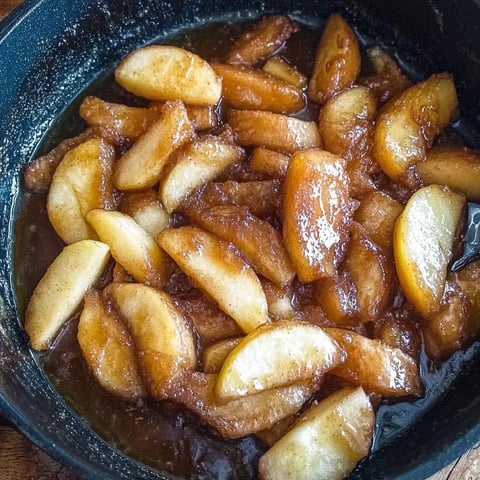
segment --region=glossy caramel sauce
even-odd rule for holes
[[[100,387],[91,374],[82,356],[76,339],[78,318],[73,318],[64,328],[49,351],[39,355],[46,373],[52,384],[80,416],[105,440],[131,457],[161,470],[186,478],[236,479],[245,480],[257,478],[257,461],[267,447],[255,436],[237,440],[224,440],[211,428],[201,425],[195,414],[172,402],[147,400],[131,403],[112,396]],[[26,192],[15,230],[15,282],[20,309],[24,312],[28,300],[35,286],[63,245],[49,224],[46,212],[46,195]],[[456,374],[469,359],[469,353],[457,352],[451,360],[439,366],[428,363],[422,351],[421,367],[422,379],[425,386],[425,396],[414,402],[402,401],[391,404],[381,404],[377,413],[377,424],[373,449],[381,448],[410,427],[436,400],[451,384]],[[245,27],[244,23],[211,25],[177,35],[162,42],[181,46],[209,60],[221,59],[233,41]],[[280,54],[308,77],[312,69],[320,32],[304,27],[290,39]],[[177,271],[166,289],[177,298],[178,304],[189,320],[193,320],[192,309],[201,309],[208,316],[212,305],[203,305],[197,290],[191,286],[183,274]],[[63,138],[79,133],[84,127],[78,116],[78,100],[68,107],[40,149],[39,154],[45,153]],[[142,101],[127,94],[113,82],[113,77],[110,73],[88,88],[84,95],[97,95],[106,100],[142,106]],[[311,288],[307,285],[296,284],[294,291],[295,304],[314,323],[322,324],[325,320],[311,302]],[[242,176],[241,168],[237,166],[224,174],[222,181],[232,179],[232,189],[237,188],[233,179],[253,180]],[[297,117],[304,119],[317,119],[318,108],[310,104]],[[210,194],[223,196],[227,193],[215,191],[215,184],[210,184]],[[174,219],[177,225],[184,224],[185,218],[178,214]],[[235,331],[235,324],[228,327]]]

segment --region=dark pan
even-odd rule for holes
[[[480,89],[476,86],[480,75],[480,6],[476,0],[406,0],[399,2],[373,0],[345,1],[268,1],[242,0],[235,2],[208,0],[177,1],[121,0],[28,0],[0,25],[0,167],[2,174],[0,196],[0,413],[52,456],[87,479],[141,479],[172,478],[132,460],[100,439],[52,387],[39,365],[38,357],[30,351],[19,320],[22,314],[13,284],[14,225],[23,196],[21,173],[23,165],[30,160],[58,117],[102,73],[111,71],[121,58],[134,48],[183,28],[200,25],[209,21],[256,17],[263,13],[286,13],[317,26],[333,11],[342,13],[368,44],[380,44],[397,54],[413,78],[420,79],[431,73],[449,71],[454,74],[460,98],[463,123],[457,127],[468,132],[467,142],[478,147],[479,133]],[[350,477],[357,479],[418,479],[427,477],[463,453],[480,439],[480,364],[479,345],[475,344],[466,351],[457,353],[453,361],[438,372],[436,384],[427,385],[427,394],[436,392],[439,401],[418,403],[418,418],[411,429],[389,440],[387,431],[382,433],[387,440],[369,456]],[[49,134],[51,143],[71,133],[64,127],[61,132]],[[402,411],[400,407],[390,420],[394,423],[401,419]]]

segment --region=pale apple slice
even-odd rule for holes
[[[236,247],[197,227],[187,226],[178,228],[165,230],[158,236],[158,243],[174,260],[183,271],[194,280],[196,285],[210,296],[219,304],[220,308],[233,318],[246,333],[269,321],[268,316],[267,302],[259,280],[253,269],[241,256]]]
[[[176,378],[186,371],[191,370],[196,366],[196,351],[193,333],[184,318],[174,304],[171,296],[167,293],[142,284],[130,283],[111,283],[104,291],[106,297],[111,299],[115,308],[126,324],[134,340],[139,367],[151,395],[158,399],[165,398],[168,388]]]
[[[373,438],[375,423],[375,415],[372,406],[362,387],[353,389],[345,388],[330,395],[318,404],[310,407],[295,423],[291,429],[260,458],[259,471],[261,480],[277,480],[281,479],[310,480],[317,479],[342,480],[352,471],[357,463],[368,454]]]
[[[396,270],[401,286],[406,297],[422,316],[426,319],[438,310],[444,292],[448,265],[452,257],[452,249],[457,229],[465,204],[465,197],[461,194],[452,191],[447,188],[436,185],[430,185],[419,190],[412,195],[396,223],[394,231],[394,251]]]
[[[232,349],[241,341],[243,337],[234,337],[221,340],[205,348],[203,351],[202,361],[203,365],[203,371],[206,373],[217,373],[219,372],[224,361]]]
[[[434,184],[446,185],[453,190],[461,192],[466,196],[469,201],[480,202],[480,153],[474,150],[457,146],[442,146],[430,149],[427,153],[425,161],[417,164],[417,170],[425,185]]]
[[[92,240],[83,240],[65,247],[52,263],[36,287],[29,302],[25,316],[25,328],[32,346],[36,350],[46,349],[64,323],[76,312],[88,290],[95,285],[105,268],[110,257],[109,248],[106,244]]]
[[[87,220],[95,230],[100,239],[110,247],[112,255],[119,264],[139,282],[146,283],[160,288],[166,283],[168,272],[166,257],[155,241],[134,219],[127,215],[116,211],[110,211],[95,209],[88,213]]]
[[[375,392],[387,397],[418,396],[422,395],[422,389],[418,363],[411,357],[398,348],[393,348],[379,340],[371,339],[349,330],[338,328],[325,328],[326,332],[337,341],[347,354],[346,361],[334,369],[332,373],[353,383],[358,384],[370,392]]]
[[[308,97],[314,102],[322,104],[343,89],[349,87],[357,79],[361,65],[361,56],[358,41],[354,32],[342,17],[338,14],[332,14],[327,20],[321,38],[317,53],[313,72],[308,87]]]
[[[106,308],[99,290],[90,290],[85,297],[84,306],[79,320],[77,337],[83,356],[91,371],[101,386],[114,395],[130,400],[135,400],[146,395],[145,387],[139,374],[135,349],[131,335],[117,316]]]
[[[47,199],[47,211],[50,222],[59,236],[67,244],[87,239],[97,239],[95,232],[85,219],[85,215],[91,210],[96,208],[113,209],[113,199],[111,177],[115,155],[113,147],[98,139],[91,139],[81,144],[67,153],[56,169],[49,191]]]
[[[162,179],[159,190],[159,197],[167,212],[171,213],[177,209],[185,198],[190,195],[193,191],[217,177],[228,166],[243,159],[245,153],[243,149],[230,142],[226,142],[221,136],[205,135],[189,143],[176,154],[173,166]]]
[[[188,117],[187,111],[183,103],[179,101],[166,102],[161,111],[160,116],[123,156],[117,162],[113,177],[113,185],[120,190],[143,190],[156,184],[159,180],[163,169],[173,152],[188,142],[194,136],[194,129]]]
[[[285,387],[265,391],[233,400],[220,404],[217,400],[214,393],[217,375],[200,372],[187,372],[179,381],[175,389],[171,394],[173,399],[195,412],[203,422],[212,426],[225,438],[240,438],[274,426],[277,422],[298,412],[304,404],[318,388],[317,384],[310,382],[305,382]]]
[[[127,90],[139,96],[153,100],[181,100],[186,103],[200,105],[216,105],[221,98],[221,81],[207,62],[197,55],[178,47],[165,45],[154,45],[135,50],[122,61],[115,71],[115,80]]]
[[[293,280],[295,274],[283,242],[281,234],[270,223],[252,215],[246,207],[231,205],[213,207],[199,212],[192,217],[198,225],[213,233],[223,239],[234,244],[247,259],[256,271],[277,285],[288,284]]]
[[[291,157],[283,188],[283,236],[286,247],[299,278],[303,282],[311,282],[320,278],[334,275],[345,250],[348,238],[346,227],[351,219],[351,210],[349,206],[349,187],[344,160],[328,152],[316,149],[300,150]]]
[[[282,58],[282,57],[278,55],[268,59],[262,68],[263,71],[300,89],[304,89],[307,85],[307,78],[292,65]]]
[[[305,322],[284,320],[261,326],[246,336],[229,354],[223,364],[218,377],[216,387],[217,398],[222,402],[270,389],[293,384],[303,381],[317,378],[343,361],[343,352],[336,342],[319,327]]]
[[[409,88],[398,97],[389,102],[382,110],[377,120],[374,136],[373,147],[373,154],[375,159],[384,172],[392,179],[411,185],[417,184],[412,166],[417,163],[425,160],[427,151],[431,147],[436,135],[449,125],[456,115],[458,102],[454,83],[452,77],[446,74],[432,76],[425,81],[417,83]]]

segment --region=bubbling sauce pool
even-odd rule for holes
[[[78,318],[73,318],[65,327],[49,351],[40,356],[46,373],[53,385],[79,415],[105,440],[131,457],[161,470],[188,478],[240,479],[245,480],[257,478],[257,461],[267,447],[255,436],[237,440],[224,440],[211,429],[200,424],[194,414],[177,404],[146,399],[138,403],[127,402],[111,395],[101,388],[89,371],[76,340]],[[16,225],[16,261],[15,278],[20,309],[24,310],[31,293],[48,266],[62,249],[63,244],[49,224],[45,206],[47,195],[27,192],[24,196],[23,206]],[[468,359],[468,355],[458,351],[449,361],[439,366],[430,365],[422,353],[421,370],[425,393],[424,397],[414,402],[403,401],[392,404],[381,404],[377,413],[377,424],[373,449],[380,448],[405,431],[425,412],[448,387]],[[177,35],[161,42],[181,46],[209,60],[221,58],[233,41],[245,27],[244,23],[212,25]],[[304,27],[290,39],[281,54],[308,77],[312,68],[320,32]],[[82,130],[84,126],[78,116],[78,104],[74,103],[67,110],[41,148],[45,153],[62,138]],[[96,94],[105,100],[133,104],[139,102],[115,85],[111,75],[103,78],[88,88],[84,95]],[[318,111],[316,107],[310,106],[298,115],[303,119],[316,119]]]

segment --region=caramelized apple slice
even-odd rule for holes
[[[108,211],[98,209],[90,211],[87,216],[87,220],[95,230],[100,239],[110,246],[113,258],[119,263],[139,282],[146,283],[161,288],[167,280],[167,270],[166,256],[148,233],[128,215],[115,211]]]
[[[326,151],[310,149],[312,150],[302,150],[292,155],[284,182],[283,201],[283,236],[286,247],[299,278],[303,282],[310,282],[326,276],[334,275],[338,264],[343,255],[348,237],[346,228],[351,216],[349,204],[348,180],[344,166],[344,160]]]
[[[225,240],[234,244],[252,265],[257,272],[278,285],[287,284],[292,281],[295,273],[292,267],[280,233],[268,222],[261,220],[250,213],[248,209],[244,207],[231,205],[213,207],[199,212],[193,218],[197,224]]]
[[[347,354],[346,361],[334,369],[332,373],[353,383],[361,385],[369,392],[375,392],[388,397],[399,397],[411,395],[418,396],[422,395],[422,390],[418,365],[414,359],[399,349],[390,347],[379,340],[373,340],[351,331],[338,328],[325,328],[326,332],[337,341]]]
[[[202,361],[203,365],[203,371],[206,373],[217,373],[219,372],[224,361],[232,349],[241,341],[243,337],[234,337],[218,341],[204,349]]]
[[[55,171],[47,198],[47,211],[50,222],[59,236],[67,244],[86,239],[97,239],[95,232],[85,219],[86,214],[91,210],[97,208],[113,209],[113,200],[111,180],[111,176],[115,154],[113,147],[98,139],[91,139],[68,152]]]
[[[288,155],[272,150],[260,147],[258,147],[253,150],[250,160],[250,170],[256,171],[264,173],[273,178],[283,179],[287,170],[290,157]]]
[[[317,147],[321,146],[321,142],[316,123],[301,120],[288,116],[264,111],[232,110],[227,115],[228,122],[237,136],[237,141],[241,146],[263,147],[287,153],[293,153],[299,149],[306,148]]]
[[[280,15],[272,15],[264,17],[249,30],[244,33],[239,37],[231,48],[226,58],[227,63],[238,64],[252,65],[273,53],[283,45],[288,38],[299,29],[298,25],[286,16]]]
[[[173,152],[191,139],[194,133],[193,127],[188,117],[187,111],[182,102],[176,101],[166,103],[161,111],[161,116],[135,143],[117,162],[113,178],[114,186],[120,190],[141,190],[155,185],[158,181],[165,165]]]
[[[100,292],[91,289],[85,297],[84,306],[79,320],[77,337],[83,356],[91,371],[101,386],[113,394],[131,400],[137,399],[146,395],[145,388],[138,371],[135,347],[131,336],[121,321],[112,312],[108,311],[103,302]]]
[[[244,150],[232,143],[225,141],[222,137],[211,135],[205,135],[188,144],[177,153],[173,162],[173,166],[161,181],[159,191],[159,197],[167,212],[171,213],[178,208],[182,201],[196,189],[214,179],[227,167],[233,163],[240,161],[244,156]]]
[[[154,45],[135,50],[122,61],[115,71],[115,79],[123,87],[136,95],[153,100],[181,100],[186,103],[201,105],[216,105],[221,98],[221,81],[207,62],[197,55],[178,47],[163,45]]]
[[[345,388],[330,395],[318,404],[310,407],[295,423],[291,429],[260,458],[259,466],[260,478],[264,480],[292,479],[305,480],[320,478],[331,480],[343,480],[361,459],[368,454],[373,438],[373,432],[375,425],[375,417],[372,405],[362,388],[353,388]]]
[[[103,272],[110,257],[109,248],[106,244],[91,240],[82,240],[65,247],[52,263],[36,287],[29,302],[25,316],[25,328],[32,346],[36,350],[46,349],[64,323],[73,315],[80,305],[87,291],[94,286]]]
[[[263,71],[300,89],[304,89],[307,85],[307,78],[302,74],[292,65],[291,65],[280,56],[276,56],[271,58],[262,66]]]
[[[422,188],[413,194],[396,222],[394,233],[394,252],[397,275],[405,295],[409,301],[423,317],[427,318],[438,310],[444,292],[448,265],[452,257],[452,249],[457,227],[465,205],[465,197],[437,184]]]
[[[454,146],[443,146],[430,149],[427,153],[425,161],[417,164],[417,169],[418,173],[426,185],[433,184],[446,185],[453,190],[461,192],[466,196],[469,201],[480,202],[480,153],[476,151],[462,147]]]
[[[298,112],[305,107],[305,101],[303,96],[301,90],[286,82],[259,70],[252,69],[244,66],[236,65],[215,64],[211,66],[222,79],[222,96],[226,104],[234,108],[248,110],[259,110],[277,113],[289,114]]]
[[[196,365],[196,353],[193,333],[167,293],[142,284],[130,283],[112,283],[104,291],[105,296],[112,300],[115,308],[126,324],[134,340],[137,353],[138,365],[150,392],[155,398],[165,398],[169,387],[176,378],[187,370],[193,369]]]
[[[343,361],[343,353],[336,342],[320,328],[305,322],[284,320],[260,327],[248,334],[229,354],[223,364],[218,377],[215,390],[218,399],[222,402],[247,395],[251,395],[266,390],[317,378]]]
[[[411,170],[411,166],[425,160],[427,151],[432,145],[435,136],[451,123],[457,111],[457,99],[455,87],[452,77],[446,74],[432,76],[425,81],[416,84],[409,88],[397,98],[387,104],[378,117],[373,142],[373,154],[375,159],[386,174],[394,180],[401,181],[409,185],[416,185],[415,173]]]
[[[214,299],[219,304],[220,308],[233,318],[246,333],[269,321],[268,316],[266,299],[259,280],[252,268],[248,265],[234,246],[199,228],[190,226],[164,230],[158,237],[158,243],[174,260],[183,271],[195,281],[196,285]]]
[[[350,86],[357,78],[360,71],[361,61],[360,52],[357,38],[354,32],[341,16],[337,14],[333,14],[327,20],[321,38],[316,57],[314,69],[308,88],[308,96],[314,102],[322,104],[331,97],[343,89]]]

